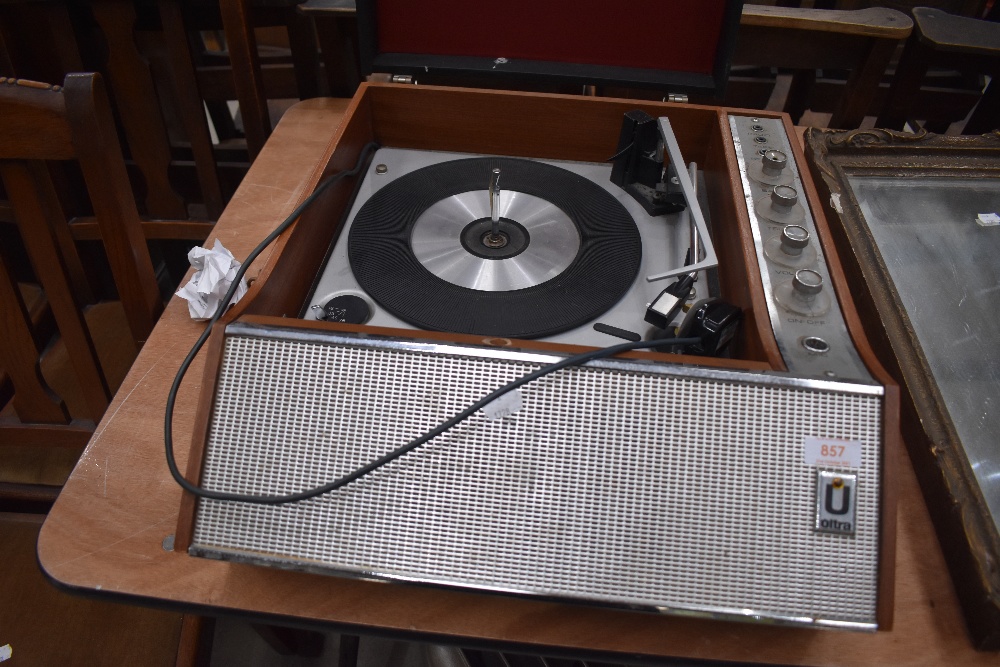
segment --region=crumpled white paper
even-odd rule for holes
[[[202,247],[193,247],[188,254],[189,262],[197,271],[188,282],[177,291],[176,295],[188,301],[189,312],[192,319],[201,321],[209,319],[215,314],[225,294],[232,284],[241,263],[216,239],[212,251]],[[247,291],[246,279],[242,279],[229,305],[235,304]]]

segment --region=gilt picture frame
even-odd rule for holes
[[[974,645],[981,650],[1000,649],[1000,350],[1000,237],[996,214],[1000,213],[1000,133],[957,137],[879,130],[830,131],[811,128],[805,132],[806,154],[862,321],[876,354],[901,386],[901,430],[957,590]]]

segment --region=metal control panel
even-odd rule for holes
[[[813,215],[803,189],[800,173],[781,120],[730,114],[729,119],[771,323],[781,353],[791,373],[831,380],[874,381],[853,345],[833,288],[825,255],[817,237]]]

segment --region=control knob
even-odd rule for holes
[[[768,149],[763,152],[761,159],[751,162],[748,169],[748,174],[750,178],[764,186],[788,185],[792,182],[793,176],[786,168],[788,164],[787,155],[782,151],[774,149]]]
[[[807,247],[809,242],[810,237],[808,231],[803,227],[799,225],[789,225],[784,227],[780,236],[780,246],[782,251],[786,254],[792,256],[797,256],[802,254],[803,249]]]
[[[822,277],[818,272],[808,269],[803,269],[795,272],[792,281],[792,287],[799,297],[804,300],[811,300],[822,291],[824,282]]]
[[[766,257],[773,262],[782,266],[792,268],[806,268],[815,264],[817,256],[815,249],[810,245],[810,235],[807,229],[800,225],[786,225],[779,235],[767,240],[764,245],[764,252]]]
[[[769,221],[784,225],[800,223],[804,221],[805,213],[804,209],[798,202],[798,191],[793,187],[786,185],[776,185],[767,197],[759,198],[756,203],[756,210],[759,215]]]
[[[822,275],[813,269],[801,269],[796,271],[792,279],[779,284],[775,289],[775,299],[780,306],[789,311],[796,314],[809,317],[820,317],[829,311],[831,303],[829,295],[823,291],[824,283]]]

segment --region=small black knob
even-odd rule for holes
[[[355,324],[363,324],[371,318],[371,310],[367,302],[361,297],[350,294],[343,294],[332,299],[324,305],[322,315],[318,318],[325,321]]]

